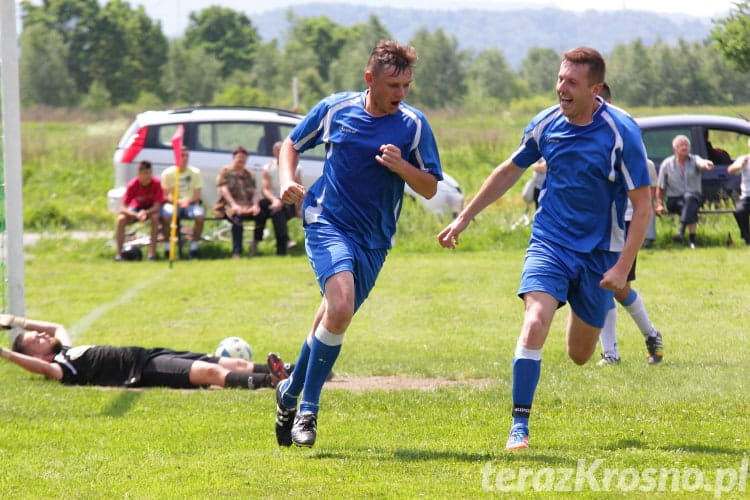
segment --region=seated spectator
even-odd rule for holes
[[[741,173],[741,193],[740,198],[734,210],[734,216],[737,222],[741,236],[744,240],[746,245],[750,245],[750,153],[740,156],[728,167],[728,173],[733,174]],[[750,151],[750,138],[748,138],[747,144],[749,153]]]
[[[708,160],[712,161],[716,165],[727,165],[732,162],[731,157],[728,152],[720,148],[714,148],[712,144],[709,139],[709,131],[707,128],[704,133],[707,150],[707,154]]]
[[[257,244],[262,238],[263,231],[261,210],[254,175],[245,168],[249,154],[245,147],[237,147],[232,154],[232,163],[223,167],[218,175],[216,183],[219,196],[213,210],[218,216],[225,218],[231,222],[232,246],[232,257],[236,259],[240,258],[242,251],[244,227],[243,222],[247,220],[256,220],[254,237],[249,246],[249,257],[255,256],[257,249]]]
[[[673,237],[676,242],[683,242],[686,227],[689,232],[689,248],[695,248],[698,211],[703,201],[702,194],[702,170],[712,170],[714,165],[710,160],[704,159],[697,155],[690,154],[690,141],[686,135],[677,135],[672,142],[673,155],[663,160],[659,169],[656,193],[657,200],[655,210],[657,216],[666,212],[680,214],[680,225],[679,232]]]
[[[169,257],[170,247],[170,235],[175,201],[178,207],[177,218],[195,220],[193,228],[189,254],[192,259],[198,256],[198,241],[200,241],[205,217],[205,213],[202,205],[201,196],[202,182],[199,168],[188,165],[189,150],[183,147],[181,157],[180,165],[167,168],[161,175],[161,182],[164,193],[164,203],[161,210],[162,224],[165,240],[165,256]],[[178,177],[177,199],[173,200],[176,181]]]
[[[142,222],[149,221],[151,226],[148,256],[148,260],[155,260],[155,248],[160,224],[159,213],[164,198],[160,180],[152,175],[152,163],[144,160],[139,163],[137,176],[128,183],[122,201],[116,224],[116,254],[113,260],[118,261],[123,260],[123,249],[126,225],[136,221]]]
[[[290,242],[288,231],[287,221],[297,216],[299,208],[296,204],[284,204],[281,200],[278,161],[279,154],[282,142],[278,141],[273,146],[272,152],[274,159],[264,166],[262,191],[263,195],[260,205],[263,216],[261,224],[263,230],[268,217],[272,220],[276,242],[276,255],[286,255]],[[296,182],[301,183],[298,173],[296,173]]]

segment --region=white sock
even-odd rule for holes
[[[616,324],[617,316],[616,307],[612,307],[608,312],[605,321],[605,323],[600,333],[600,338],[603,354],[610,357],[619,358],[617,343]]]
[[[643,302],[639,294],[636,298],[629,306],[624,306],[646,339],[647,337],[656,335],[656,329],[651,322]]]

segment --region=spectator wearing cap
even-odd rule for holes
[[[256,254],[258,241],[262,240],[262,228],[258,221],[262,217],[259,202],[259,195],[254,176],[246,167],[249,152],[242,146],[233,149],[231,163],[222,168],[217,178],[216,184],[219,196],[214,208],[215,215],[225,218],[231,222],[232,246],[232,257],[236,259],[241,257],[243,244],[244,221],[252,220],[256,221],[256,228],[253,239],[249,245],[248,251],[250,258]]]

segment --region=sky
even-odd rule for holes
[[[623,9],[642,10],[664,13],[678,13],[700,17],[713,17],[722,16],[734,7],[734,0],[518,0],[514,1],[482,0],[411,0],[405,3],[401,0],[329,0],[325,3],[339,3],[356,4],[368,6],[435,9],[436,8],[454,9],[465,8],[494,9],[531,5],[542,7],[556,7],[563,10],[581,11],[590,9],[601,10],[619,10]],[[249,13],[308,3],[321,3],[326,0],[277,0],[273,2],[251,2],[243,9]],[[145,5],[147,1],[137,2]]]
[[[606,11],[627,9],[679,14],[707,18],[725,17],[734,6],[734,0],[411,0],[407,2],[400,0],[276,0],[264,2],[241,0],[130,0],[131,5],[143,5],[149,16],[160,20],[166,36],[180,36],[186,25],[189,13],[199,11],[211,5],[216,5],[244,12],[249,15],[281,8],[292,8],[297,5],[317,3],[340,3],[381,9],[388,8],[443,9],[447,10],[466,9],[502,10],[512,8],[536,7],[540,8],[555,7],[563,10],[582,11],[592,9]]]
[[[212,5],[216,5],[244,12],[248,15],[281,8],[292,8],[296,5],[319,3],[338,3],[377,8],[390,8],[441,9],[449,10],[466,9],[502,10],[512,8],[536,7],[540,8],[555,7],[563,10],[582,11],[591,9],[605,11],[628,9],[651,11],[661,13],[674,13],[711,19],[726,16],[728,12],[734,8],[735,0],[411,0],[407,2],[400,0],[274,0],[265,2],[241,0],[129,0],[131,6],[142,5],[149,16],[160,21],[165,34],[169,37],[180,36],[186,27],[189,13],[199,11]],[[20,17],[20,8],[17,4],[16,13]],[[39,0],[32,0],[32,3],[39,4]],[[102,4],[107,0],[100,0]]]

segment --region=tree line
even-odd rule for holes
[[[355,90],[363,87],[362,73],[371,48],[380,40],[392,36],[375,14],[365,23],[342,27],[325,16],[301,18],[287,11],[290,27],[283,40],[263,42],[250,18],[238,11],[216,6],[192,13],[182,38],[168,40],[159,22],[150,19],[141,5],[134,9],[126,0],[112,0],[101,6],[97,0],[44,0],[40,6],[26,0],[21,1],[22,20],[20,70],[22,106],[80,107],[95,111],[128,104],[141,109],[187,105],[241,105],[307,109],[325,95],[340,90]],[[649,47],[640,40],[615,46],[607,58],[607,79],[616,92],[617,102],[629,106],[721,105],[750,102],[750,86],[746,85],[750,66],[750,0],[743,0],[724,18],[717,21],[709,39],[701,42],[680,41],[674,46],[658,41]],[[517,72],[509,65],[500,47],[475,53],[459,49],[457,39],[440,29],[432,31],[422,28],[407,42],[417,48],[419,58],[409,102],[430,109],[458,108],[479,109],[506,104],[516,99],[551,95],[562,55],[551,48],[531,47]],[[297,88],[298,102],[293,101],[292,80]]]

